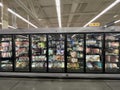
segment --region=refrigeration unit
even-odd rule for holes
[[[31,29],[27,30],[23,29],[9,30],[1,30],[0,33],[0,76],[39,76],[64,77],[85,77],[83,76],[90,77],[120,77],[120,30],[119,32],[120,27],[114,27],[104,28],[96,27],[92,28],[88,27],[89,28],[50,28],[46,29],[40,28],[42,29]]]

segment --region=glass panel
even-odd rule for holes
[[[86,72],[102,72],[102,68],[103,64],[102,66],[103,59],[102,50],[102,45],[103,35],[99,34],[87,34],[86,37]]]
[[[32,35],[32,71],[45,72],[46,72],[46,64],[47,66],[46,62],[47,58],[46,57],[46,50],[47,52],[46,48],[47,50],[46,45],[46,35]]]
[[[0,35],[0,71],[12,71],[13,70],[13,66],[12,55],[12,36],[10,35]]]
[[[16,53],[15,54],[16,56],[16,60],[15,71],[29,71],[29,36],[27,35],[16,35],[15,40],[15,49]]]
[[[110,34],[106,34],[105,41],[106,39],[105,44],[105,51],[106,49],[105,56],[106,54],[105,59],[105,72],[117,72],[115,73],[120,72],[119,68],[120,70],[119,66],[120,68],[119,63],[120,63],[119,60],[119,45],[120,47],[119,43],[120,45],[119,40],[120,34],[116,34],[108,33]]]
[[[67,36],[67,72],[83,72],[84,62],[84,35],[82,34],[70,34],[68,35]]]
[[[65,36],[62,34],[52,34],[48,36],[48,38],[49,50],[48,51],[49,57],[48,61],[49,59],[49,66],[48,64],[49,70],[49,72],[64,72],[64,64],[65,66],[64,61],[65,61],[64,58],[65,60],[64,55],[64,42]]]

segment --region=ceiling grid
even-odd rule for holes
[[[60,0],[61,4],[61,18],[62,26],[65,27],[82,27],[92,19],[96,16],[107,7],[116,0]],[[29,16],[30,22],[31,22],[35,25],[40,28],[41,27],[58,27],[58,19],[56,9],[55,0],[9,0],[8,4],[9,3],[8,7],[13,10],[17,13],[23,17],[27,19],[27,16]],[[120,12],[119,7],[120,9],[120,3],[119,3],[104,14],[93,22],[98,22],[102,24],[100,25],[105,25],[105,24],[115,20],[119,20],[120,18]],[[23,28],[27,28],[27,23],[18,19],[17,19],[16,23],[17,21],[18,28],[22,27]],[[9,13],[9,25],[12,25],[11,13],[10,15]],[[119,23],[115,25],[120,25]]]

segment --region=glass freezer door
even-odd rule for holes
[[[96,34],[92,33],[94,34],[86,34],[86,72],[102,72],[103,70],[103,53],[102,55],[103,47],[103,42],[102,44],[103,39],[103,35],[101,34]]]
[[[105,72],[117,73],[120,72],[120,59],[119,58],[120,54],[119,49],[120,51],[120,34],[116,34],[111,33],[107,34],[105,36],[105,52],[106,50],[105,55]]]
[[[47,64],[47,59],[46,54],[47,50],[45,49],[47,49],[46,44],[47,46],[46,41],[47,43],[46,39],[47,41],[46,36],[47,35],[33,35],[31,36],[32,40],[32,66],[31,64],[32,68],[32,71],[45,72],[46,72]]]
[[[13,71],[13,60],[12,57],[13,59],[12,54],[13,56],[12,51],[12,35],[0,35],[0,71]]]
[[[15,71],[29,71],[29,35],[15,35]]]
[[[68,35],[67,36],[67,72],[84,72],[84,34],[70,34]]]
[[[64,53],[65,55],[64,51],[65,53],[65,46],[63,45],[65,45],[64,41],[65,43],[64,39],[65,41],[65,36],[62,34],[52,34],[48,35],[48,47],[49,45],[48,50],[48,61],[49,63],[48,64],[49,72],[64,72],[65,60]]]

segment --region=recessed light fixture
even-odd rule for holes
[[[110,5],[106,8],[100,13],[95,17],[83,26],[84,27],[86,27],[91,23],[97,19],[109,10],[113,7],[119,3],[120,3],[120,0],[117,0],[115,1]]]
[[[12,10],[13,9],[8,8],[7,10],[9,10],[7,11],[13,14],[22,20],[29,24],[35,28],[39,28],[37,26],[31,23],[31,22],[24,18],[20,15]],[[1,8],[3,5],[1,2],[0,4]]]
[[[57,15],[58,19],[59,28],[63,27],[62,26],[61,21],[61,6],[60,8],[61,4],[60,6],[60,0],[55,0],[56,6]]]

